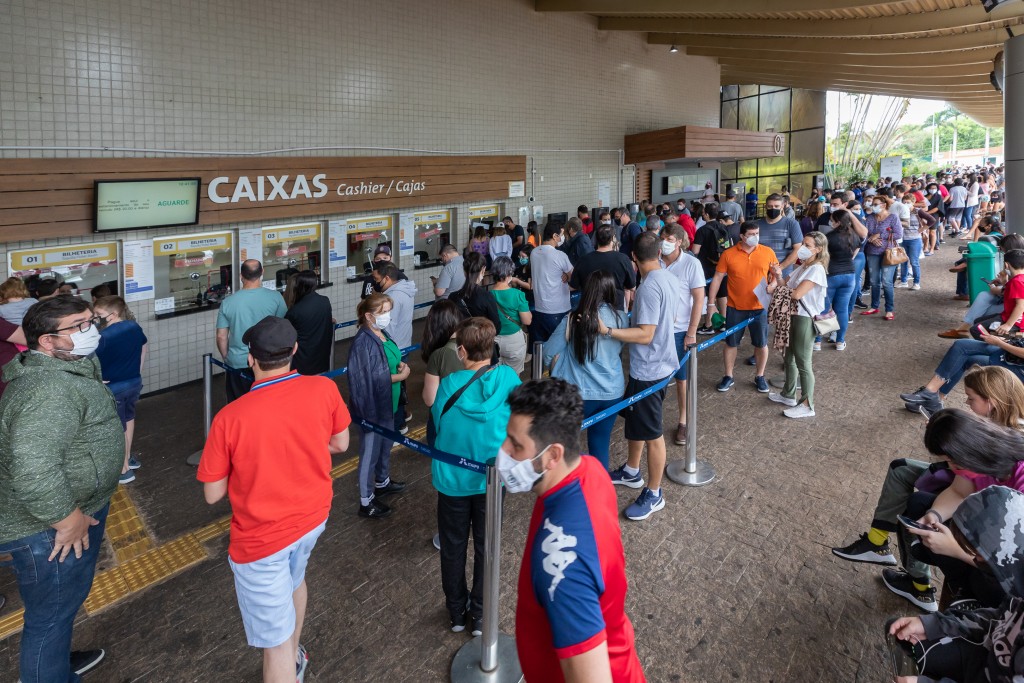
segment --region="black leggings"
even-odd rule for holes
[[[920,674],[937,680],[947,678],[960,683],[981,683],[989,681],[985,672],[988,651],[985,647],[977,645],[957,637],[951,643],[943,645],[937,640],[918,643],[913,648],[913,653],[919,664]],[[920,666],[923,660],[924,666]]]

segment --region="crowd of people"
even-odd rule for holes
[[[352,423],[359,425],[358,515],[375,521],[393,514],[386,500],[407,488],[391,476],[390,457],[396,434],[405,434],[415,403],[428,409],[426,446],[479,466],[432,460],[441,587],[451,631],[482,633],[486,520],[484,463],[493,463],[507,492],[537,494],[523,558],[516,615],[519,656],[527,680],[644,681],[624,603],[627,585],[615,485],[640,490],[622,514],[637,523],[665,508],[665,394],[674,382],[677,404],[673,444],[686,445],[688,369],[682,359],[699,338],[743,325],[725,338],[719,393],[735,388],[740,343],[749,333],[753,387],[792,419],[815,417],[813,354],[827,344],[843,352],[855,313],[895,321],[895,289],[920,290],[923,259],[953,239],[998,241],[1006,268],[972,303],[962,326],[939,334],[955,341],[928,384],[899,398],[929,420],[923,443],[933,462],[903,458],[892,462],[867,533],[832,553],[845,560],[883,565],[882,582],[928,615],[901,619],[888,626],[921,668],[917,682],[1024,674],[1024,648],[1006,631],[1021,615],[1020,539],[1024,532],[1024,345],[1018,336],[1024,314],[1024,237],[1001,234],[1002,171],[987,169],[863,183],[816,193],[799,207],[786,192],[767,195],[760,218],[731,191],[721,198],[709,188],[701,200],[603,210],[593,219],[585,205],[563,224],[517,226],[509,216],[490,230],[478,226],[463,250],[446,244],[419,346],[426,373],[418,402],[408,392],[416,285],[392,260],[388,245],[377,246],[361,295],[347,361],[348,402],[324,373],[332,367],[335,319],[310,270],[292,274],[284,294],[262,287],[263,264],[251,259],[240,264],[241,287],[218,308],[216,343],[225,365],[226,406],[214,418],[197,473],[209,504],[229,497],[233,513],[228,554],[247,641],[264,652],[264,681],[302,681],[310,659],[300,641],[307,600],[305,570],[332,506],[331,456],[348,450]],[[23,680],[68,680],[98,663],[103,651],[70,652],[73,616],[90,590],[111,493],[141,466],[130,449],[148,339],[122,298],[96,287],[88,303],[55,280],[11,278],[0,285],[0,392],[0,482],[11,495],[0,504],[0,551],[12,554],[26,611],[20,663]],[[584,456],[579,425],[617,403],[644,393],[621,411],[627,448],[617,459],[610,451],[616,413],[589,425]],[[765,377],[771,349],[782,355],[786,382],[774,392]],[[969,410],[944,407],[943,400],[963,377]],[[521,381],[529,361],[549,369],[550,379]],[[47,573],[28,581],[32,555],[48,555]],[[944,575],[943,597],[931,586],[933,565]],[[530,342],[543,342],[543,355],[530,359]],[[25,410],[46,398],[54,411]],[[467,580],[470,538],[475,551]],[[888,542],[896,533],[899,560]]]

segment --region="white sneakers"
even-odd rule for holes
[[[839,351],[843,351],[846,350],[847,345],[845,341],[841,342],[837,342],[835,346],[835,350]]]
[[[769,392],[768,397],[771,401],[782,404],[786,406],[793,407],[797,405],[796,399],[784,397],[784,396],[777,392]]]
[[[795,419],[815,416],[815,412],[812,408],[805,404],[800,404],[782,411],[786,417]]]

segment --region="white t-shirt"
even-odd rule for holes
[[[565,253],[549,245],[544,244],[534,249],[530,254],[531,284],[535,302],[535,310],[546,314],[561,314],[571,310],[569,285],[562,280],[562,274],[571,274],[573,267]]]
[[[967,207],[977,206],[979,203],[979,198],[980,184],[976,181],[970,186],[966,203]]]
[[[807,317],[811,316],[805,308],[810,310],[813,315],[820,315],[823,311],[827,287],[827,275],[824,267],[819,262],[807,267],[799,266],[794,269],[787,282],[787,286],[794,290],[804,281],[814,282],[815,286],[799,300],[804,304],[796,303],[796,314]]]
[[[890,206],[890,212],[896,214],[900,221],[905,229],[909,223],[910,217],[910,207],[903,204],[901,200],[898,200]]]
[[[678,278],[681,286],[681,302],[678,308],[674,328],[674,332],[684,332],[688,329],[693,303],[692,289],[705,287],[706,280],[703,273],[703,268],[699,259],[688,252],[684,252],[671,264],[667,265],[662,261],[663,268]]]
[[[512,242],[512,238],[507,234],[490,238],[488,246],[490,255],[492,259],[496,259],[501,256],[511,257],[513,249]]]

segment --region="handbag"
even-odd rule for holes
[[[1013,366],[1015,367],[1024,366],[1024,358],[1004,351],[1002,355],[1002,361],[1008,366]],[[1013,337],[1005,340],[1009,344],[1018,348],[1024,348],[1024,337]]]
[[[898,265],[907,262],[909,259],[903,247],[896,243],[890,232],[890,242],[892,246],[888,247],[883,254],[883,265],[887,266]]]
[[[824,337],[840,329],[840,324],[837,316],[834,311],[830,311],[826,314],[818,315],[813,315],[801,299],[797,301],[804,309],[811,318],[813,326],[817,335]]]

